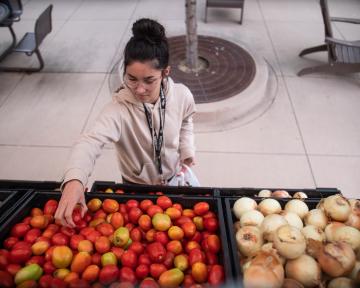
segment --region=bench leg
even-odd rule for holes
[[[0,67],[0,71],[3,72],[25,72],[30,74],[36,72],[38,72],[42,70],[44,66],[44,62],[40,52],[37,48],[34,53],[35,53],[37,57],[39,62],[39,66],[37,67]]]
[[[16,41],[16,35],[12,27],[12,25],[11,25],[7,27],[9,28],[12,39],[12,41],[9,47],[2,53],[0,57],[0,61],[2,61],[9,53],[10,55],[11,50],[15,47],[17,39]]]
[[[328,64],[312,67],[305,68],[301,70],[297,73],[298,76],[302,76],[308,74],[315,73],[319,73],[326,72],[324,73],[343,74],[356,73],[360,72],[360,63],[352,63],[354,64],[348,63],[336,63],[332,64]]]
[[[327,44],[322,44],[324,45],[321,45],[305,49],[300,52],[299,56],[301,57],[308,54],[312,53],[317,52],[327,51]]]
[[[241,26],[243,19],[244,6],[242,6],[241,8],[240,21],[239,23]]]

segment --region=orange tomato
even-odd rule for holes
[[[193,208],[195,214],[200,216],[204,215],[209,211],[210,207],[208,203],[206,202],[199,202],[195,204]]]
[[[95,243],[95,248],[98,253],[103,254],[110,251],[111,245],[110,241],[107,237],[103,236],[102,236],[98,238]]]
[[[92,282],[96,281],[98,278],[100,270],[99,266],[95,265],[91,265],[87,267],[86,268],[82,274],[82,279],[83,279],[91,283]]]
[[[100,209],[102,205],[102,201],[98,198],[94,198],[90,200],[89,200],[87,204],[88,209],[92,212],[95,212]]]
[[[170,207],[166,209],[165,213],[169,216],[171,220],[175,220],[180,218],[182,213],[180,210],[174,207]]]
[[[167,196],[161,196],[157,198],[156,204],[161,207],[161,208],[165,210],[170,207],[172,206],[172,200]]]
[[[208,273],[207,265],[201,262],[195,262],[191,267],[191,274],[195,281],[199,283],[204,283],[207,281]]]
[[[155,230],[160,231],[167,231],[170,227],[172,223],[170,218],[167,214],[161,213],[156,213],[152,218],[152,223]]]
[[[152,228],[152,224],[151,219],[149,215],[144,214],[140,216],[138,220],[138,224],[141,229],[146,232],[147,231],[151,229]]]
[[[174,288],[180,286],[184,279],[184,274],[181,270],[177,268],[173,268],[173,269],[168,270],[160,275],[159,280],[160,281],[158,281],[161,287]]]
[[[70,248],[66,246],[58,246],[54,248],[52,252],[52,261],[53,265],[57,268],[65,268],[69,266],[72,260],[73,256],[73,254]]]
[[[173,226],[169,228],[168,233],[169,238],[173,240],[182,240],[184,236],[184,231],[178,226]]]
[[[43,215],[35,215],[37,216],[33,216],[30,221],[30,225],[35,228],[44,229],[48,226],[49,222],[48,218]]]
[[[123,215],[119,212],[116,212],[112,214],[111,213],[110,224],[116,229],[123,226],[124,224],[124,219]]]
[[[173,240],[169,242],[166,246],[167,250],[175,254],[176,255],[180,254],[183,250],[183,248],[181,242],[178,240]]]
[[[89,253],[85,252],[78,252],[74,257],[71,264],[71,268],[70,268],[72,272],[81,273],[91,264],[92,260],[91,261],[91,256]]]
[[[190,238],[194,236],[196,231],[196,225],[192,222],[188,222],[181,225],[182,230],[183,229],[185,237]]]
[[[192,218],[196,216],[193,210],[191,209],[185,209],[182,211],[182,215],[188,217],[192,219]]]
[[[105,199],[102,204],[102,206],[103,210],[107,213],[114,213],[118,211],[119,209],[119,204],[116,200],[112,199]]]
[[[93,244],[90,240],[81,240],[80,242],[79,240],[78,247],[78,251],[81,252],[85,252],[92,253],[94,249]]]

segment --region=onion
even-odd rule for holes
[[[265,197],[263,198],[267,197],[271,197],[271,193],[272,194],[270,190],[269,190],[263,189],[265,190],[261,190],[258,194],[258,197]]]
[[[360,216],[353,212],[349,215],[349,216],[346,222],[344,223],[347,225],[355,228],[359,230],[360,230]]]
[[[325,211],[324,207],[324,203],[325,199],[323,197],[318,203],[316,206],[316,209],[319,209]]]
[[[258,206],[258,210],[265,216],[272,214],[275,214],[280,213],[281,209],[281,205],[280,204],[277,200],[273,199],[265,199],[261,201]]]
[[[244,271],[244,275],[243,284],[245,288],[261,287],[274,288],[281,288],[284,280],[284,269],[279,260],[276,254],[269,252],[264,252],[262,251],[252,260],[250,266]]]
[[[292,278],[299,282],[306,287],[314,287],[319,285],[321,281],[321,270],[319,265],[315,259],[308,255],[304,254],[297,258],[292,260],[288,260],[285,267],[286,274],[288,278]]]
[[[352,271],[349,276],[351,279],[355,280],[355,281],[359,279],[360,281],[360,261],[356,261],[355,265]]]
[[[299,229],[302,229],[303,227],[303,223],[299,216],[293,212],[283,211],[279,214],[282,215],[284,217],[290,226],[293,226]]]
[[[333,241],[342,241],[347,243],[351,246],[353,250],[357,250],[360,246],[360,231],[350,226],[342,226],[344,227],[339,227],[335,232],[334,234]]]
[[[271,214],[267,216],[266,216],[263,221],[261,225],[261,230],[263,234],[263,238],[268,241],[273,241],[273,233],[281,226],[288,224],[284,217],[278,214]]]
[[[354,199],[349,199],[350,207],[351,205],[352,212],[359,216],[360,216],[360,200]]]
[[[349,244],[344,242],[332,242],[334,243],[329,243],[323,247],[318,256],[318,260],[322,270],[330,276],[335,277],[342,276],[352,271],[355,264],[355,254],[353,250]]]
[[[304,286],[299,282],[293,279],[287,278],[285,278],[283,284],[282,288],[304,288]]]
[[[263,244],[263,240],[260,229],[254,226],[245,226],[241,228],[236,232],[236,237],[237,245],[239,250],[242,255],[247,257],[256,255],[258,253],[260,249]]]
[[[285,206],[285,211],[296,213],[302,220],[305,216],[309,211],[308,206],[302,200],[296,199],[292,199],[294,200],[290,200]]]
[[[304,236],[306,240],[306,253],[312,257],[316,257],[321,250],[322,249],[322,245],[325,243],[326,239],[325,233],[318,227],[311,225],[309,225],[304,227],[301,231]]]
[[[293,196],[293,198],[302,199],[308,198],[307,194],[303,192],[299,191],[297,192],[295,192]]]
[[[240,221],[236,221],[235,223],[234,221],[233,227],[236,233],[241,227]]]
[[[246,211],[255,210],[257,206],[257,204],[255,200],[247,197],[243,197],[236,200],[233,207],[233,211],[236,217],[239,219]]]
[[[343,222],[347,220],[351,212],[351,207],[349,201],[339,194],[335,194],[337,195],[332,195],[328,197],[324,200],[324,209],[326,214],[333,220]]]
[[[318,227],[324,230],[328,222],[328,220],[324,212],[320,209],[313,209],[309,211],[304,218],[305,225],[313,225]]]
[[[260,226],[264,218],[264,215],[260,212],[256,210],[250,210],[252,211],[248,211],[243,214],[240,219],[240,225],[241,227],[246,226]]]
[[[282,198],[291,198],[291,195],[285,190],[278,190],[274,191],[271,195],[271,197]]]
[[[337,229],[341,227],[345,226],[345,224],[341,222],[332,222],[326,226],[325,229],[326,238],[328,242],[333,242],[334,236]]]
[[[360,248],[357,252],[356,257],[357,260],[360,261]]]
[[[286,261],[286,258],[285,258],[277,253],[279,252],[274,248],[274,246],[273,242],[267,242],[261,247],[261,251],[271,253],[277,256],[281,264],[284,265]]]
[[[332,279],[328,284],[327,288],[355,288],[353,280],[345,277],[337,277],[339,278]]]
[[[295,259],[301,255],[305,252],[306,244],[305,239],[300,230],[292,226],[288,225],[285,225],[280,227],[275,231],[274,236],[274,245],[280,255],[288,259]]]

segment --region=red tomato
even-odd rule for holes
[[[9,263],[9,259],[10,255],[8,251],[4,249],[0,250],[0,269],[3,270],[1,269],[6,269],[6,268]]]
[[[151,217],[148,215],[144,214],[140,216],[138,220],[138,224],[140,228],[144,231],[147,231],[151,229],[152,228],[152,224]]]
[[[160,287],[154,279],[150,278],[147,278],[145,279],[140,283],[139,288],[158,288]]]
[[[47,274],[51,275],[55,272],[56,268],[51,261],[48,261],[44,263],[43,268],[45,274]]]
[[[168,208],[172,206],[172,201],[169,197],[165,196],[161,196],[157,198],[156,204],[162,208],[162,209],[166,210]]]
[[[69,282],[69,286],[67,287],[72,288],[89,288],[91,287],[89,283],[86,280],[82,279],[74,279]]]
[[[138,222],[139,217],[143,214],[142,210],[140,208],[136,207],[132,207],[129,211],[128,213],[129,221],[133,223],[133,224],[137,224]]]
[[[195,214],[200,216],[204,215],[209,211],[210,207],[208,203],[206,202],[199,202],[194,205],[193,209],[195,213]]]
[[[35,243],[36,239],[41,235],[41,230],[37,228],[33,228],[29,230],[24,237],[24,241],[31,243],[31,244]]]
[[[200,250],[201,249],[195,248],[196,249],[192,249],[189,254],[189,263],[191,267],[194,263],[199,262],[205,263],[206,259],[205,253]]]
[[[219,224],[218,225],[218,220],[216,218],[212,218],[212,217],[210,218],[204,218],[203,225],[204,223],[204,228],[211,233],[213,233],[217,231]]]
[[[80,234],[76,234],[76,235],[71,236],[70,241],[70,246],[73,250],[77,250],[78,249],[78,245],[80,241],[85,240],[85,237],[84,236]]]
[[[218,236],[213,234],[214,235],[210,235],[203,240],[206,242],[207,251],[208,251],[215,254],[219,252],[221,247],[221,243],[219,238]]]
[[[143,279],[149,275],[150,269],[149,271],[149,266],[144,264],[141,264],[136,268],[135,273],[138,280],[139,278],[139,280]]]
[[[10,264],[6,267],[6,271],[10,273],[11,275],[15,276],[18,271],[22,268],[22,266],[18,264]],[[0,286],[1,288],[1,284]]]
[[[66,235],[60,232],[55,234],[54,235],[51,239],[53,245],[56,246],[67,246],[69,243],[69,236]]]
[[[204,220],[206,218],[217,218],[216,214],[214,212],[210,211],[207,212],[207,213],[203,215]]]
[[[124,252],[121,257],[121,262],[123,266],[129,267],[135,269],[135,268],[137,264],[137,254],[132,250],[128,250]]]
[[[218,264],[218,256],[216,254],[209,252],[205,252],[207,263],[207,264],[212,265]]]
[[[11,263],[19,264],[23,264],[27,262],[30,258],[32,254],[31,248],[27,248],[23,247],[25,248],[13,248],[10,253],[9,258]]]
[[[113,234],[114,233],[114,229],[112,225],[108,223],[102,223],[96,226],[96,230],[101,233],[101,234],[105,236],[109,236]]]
[[[195,281],[191,275],[192,274],[187,274],[189,275],[185,275],[183,283],[182,283],[184,287],[192,287],[195,283]]]
[[[61,232],[62,233],[67,236],[70,237],[76,234],[76,233],[75,229],[68,227],[62,226],[60,230]]]
[[[141,201],[140,204],[140,209],[144,212],[146,212],[149,207],[149,206],[153,205],[153,202],[152,201],[148,199],[145,199]]]
[[[95,243],[98,238],[102,236],[101,233],[95,230],[95,231],[90,232],[86,237],[86,239],[92,242],[93,243]]]
[[[18,242],[14,244],[13,249],[19,249],[23,248],[27,249],[31,249],[31,245],[32,246],[30,243],[23,241],[18,241]]]
[[[10,250],[14,245],[16,243],[19,241],[17,237],[9,237],[5,239],[3,243],[4,247],[5,248]]]
[[[51,288],[67,288],[68,285],[67,284],[65,281],[59,278],[53,278],[51,282]]]
[[[148,254],[141,254],[139,257],[138,262],[139,266],[141,264],[150,265],[151,263],[151,262],[150,258]]]
[[[213,265],[210,269],[209,273],[208,282],[211,285],[218,285],[224,282],[224,271],[223,266],[219,265]]]
[[[111,253],[112,251],[115,255],[118,261],[121,261],[121,257],[124,252],[124,249],[122,248],[113,246],[112,248],[111,246]]]
[[[166,253],[166,250],[162,244],[158,242],[154,242],[149,244],[148,244],[146,249],[151,261],[154,263],[161,263],[164,261]]]
[[[132,242],[129,247],[128,250],[132,250],[133,251],[138,255],[142,254],[143,253],[145,248],[144,249],[144,245],[140,242]]]
[[[200,232],[198,231],[196,231],[194,235],[191,239],[191,241],[194,241],[200,243],[202,239],[202,236]]]
[[[182,223],[181,227],[184,232],[184,236],[188,238],[190,238],[194,236],[196,231],[196,225],[192,222],[187,222],[183,224]]]
[[[117,212],[119,208],[119,204],[116,200],[112,199],[105,199],[102,204],[102,209],[107,213],[113,213]]]
[[[94,264],[98,266],[101,266],[101,254],[98,253],[94,253],[92,256],[92,264]],[[115,252],[114,254],[116,255]]]
[[[115,282],[118,278],[119,270],[117,266],[113,264],[111,264],[104,266],[100,271],[99,276],[99,280],[101,284],[107,285],[113,282]]]
[[[119,277],[119,281],[122,282],[129,282],[133,284],[135,284],[137,281],[136,276],[134,272],[131,268],[127,267],[122,267],[120,270]]]
[[[177,226],[181,227],[184,223],[188,223],[188,222],[192,223],[192,222],[191,218],[190,218],[186,216],[182,216],[176,220],[175,223]]]
[[[164,264],[154,263],[150,265],[150,273],[153,278],[158,279],[163,272],[167,271],[167,269],[165,265]]]
[[[44,206],[43,210],[44,214],[53,215],[54,215],[58,206],[58,201],[51,199],[47,201]]]
[[[141,230],[137,227],[130,229],[130,238],[133,240],[131,241],[140,242],[142,238],[142,234]]]
[[[100,210],[96,211],[93,217],[93,219],[106,219],[107,214],[106,213],[103,209],[98,209]]]
[[[0,271],[0,287],[9,288],[13,287],[15,286],[12,275],[9,273],[5,271]]]
[[[135,207],[139,207],[139,203],[138,201],[134,199],[131,199],[126,202],[127,210],[128,212],[129,210],[130,209]]]
[[[32,256],[26,263],[26,265],[33,264],[37,264],[42,267],[44,265],[45,261],[45,260],[44,256]]]
[[[17,223],[12,229],[10,235],[11,233],[11,236],[19,238],[24,237],[27,232],[31,229],[30,225],[23,223]]]
[[[150,217],[152,217],[157,213],[163,213],[163,209],[160,206],[156,205],[153,205],[149,206],[146,212]]]
[[[157,231],[154,236],[154,241],[155,241],[159,242],[165,246],[167,245],[167,244],[170,240],[167,233],[163,231]]]
[[[39,287],[42,288],[49,288],[51,287],[51,283],[53,279],[54,278],[50,275],[43,275],[39,280]]]
[[[167,269],[171,269],[173,267],[174,257],[175,259],[175,254],[169,251],[167,251],[163,263],[166,267]]]

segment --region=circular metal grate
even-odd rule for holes
[[[186,45],[185,36],[177,36],[168,38],[170,50],[171,77],[177,82],[183,83],[192,91],[196,103],[209,103],[227,99],[238,94],[248,87],[254,78],[256,71],[256,65],[254,60],[250,54],[238,45],[220,38],[209,36],[198,36],[198,53],[199,57],[205,59],[208,63],[208,67],[198,73],[186,73],[179,69],[178,65],[185,59],[186,49]]]

